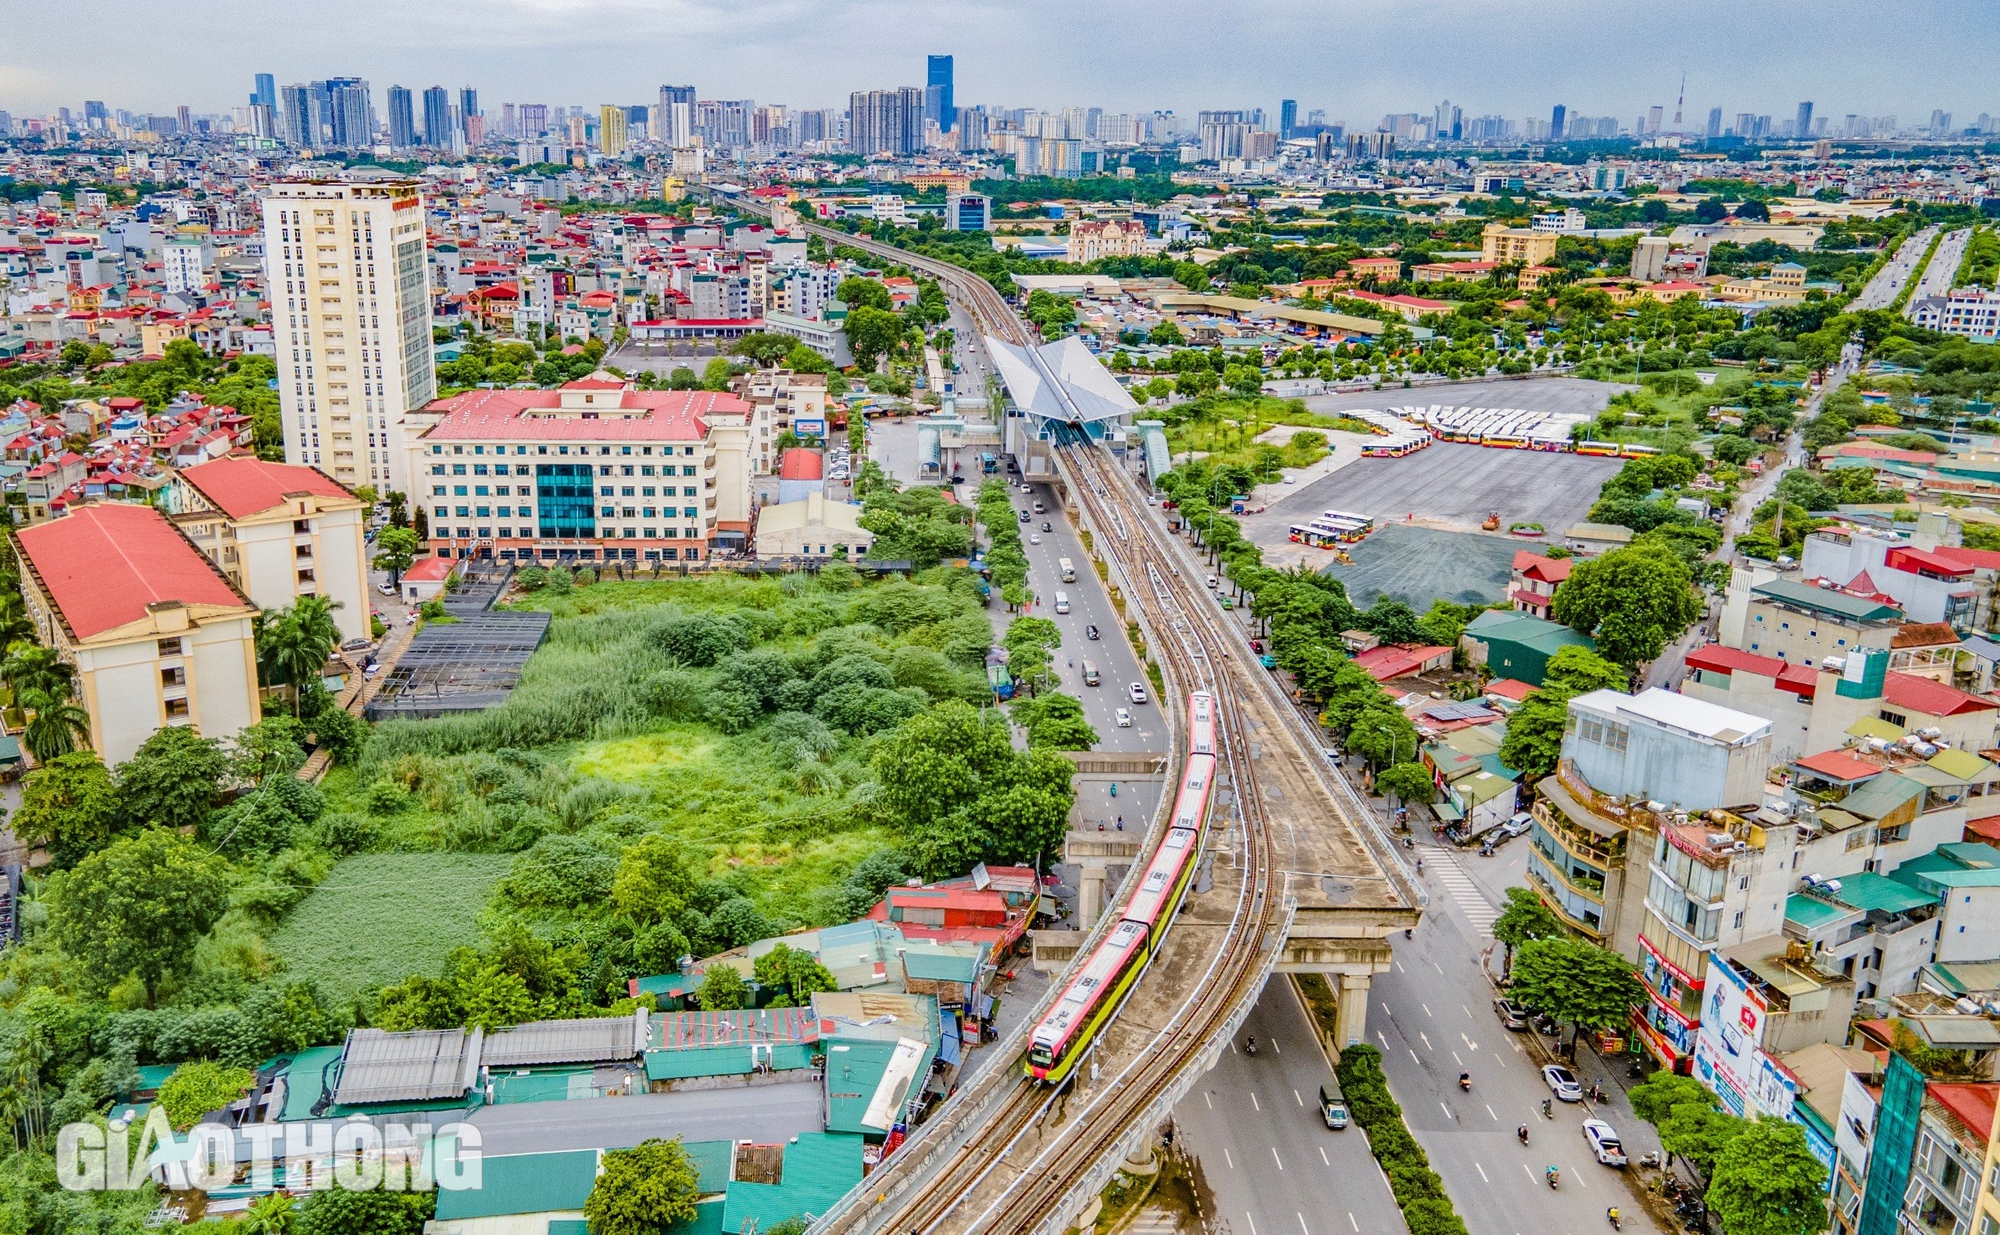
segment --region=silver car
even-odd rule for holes
[[[1542,1077],[1556,1098],[1565,1102],[1582,1102],[1583,1092],[1580,1083],[1574,1073],[1562,1065],[1551,1064],[1544,1066],[1541,1070]]]
[[[1624,1167],[1627,1163],[1627,1158],[1615,1129],[1605,1121],[1592,1119],[1583,1122],[1582,1131],[1599,1163],[1610,1167]]]

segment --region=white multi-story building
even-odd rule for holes
[[[164,245],[162,251],[164,285],[167,292],[172,295],[198,294],[206,284],[203,244],[196,240],[172,240]]]
[[[264,203],[264,244],[287,462],[319,467],[341,484],[410,492],[404,437],[405,415],[433,400],[436,390],[426,269],[424,208],[415,182],[344,183],[313,181],[274,184]]]

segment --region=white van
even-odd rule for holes
[[[1068,614],[1070,610],[1070,603],[1067,594],[1058,590],[1055,594],[1055,613],[1060,614]]]

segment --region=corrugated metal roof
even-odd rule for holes
[[[596,1179],[599,1151],[593,1150],[484,1156],[481,1165],[481,1182],[478,1188],[438,1191],[436,1218],[442,1221],[582,1210]]]
[[[461,1097],[471,1087],[470,1071],[477,1066],[480,1032],[475,1030],[470,1040],[464,1030],[456,1029],[391,1033],[378,1029],[364,1028],[351,1031],[345,1045],[335,1099],[342,1106]]]
[[[632,1016],[531,1022],[487,1035],[478,1062],[489,1068],[519,1067],[551,1064],[617,1061],[638,1056],[646,1033],[645,1014],[641,1011]]]
[[[753,1221],[759,1232],[795,1216],[824,1213],[862,1178],[862,1137],[848,1133],[802,1133],[784,1148],[781,1182],[776,1185],[735,1181],[728,1184],[720,1230],[741,1231],[746,1221]]]
[[[732,1141],[702,1141],[683,1144],[683,1149],[698,1175],[697,1189],[701,1194],[723,1194],[731,1178],[735,1147]]]

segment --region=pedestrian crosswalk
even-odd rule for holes
[[[1180,1216],[1161,1207],[1149,1206],[1140,1211],[1124,1229],[1129,1235],[1174,1235],[1182,1229]]]
[[[1425,851],[1427,860],[1439,882],[1470,923],[1479,938],[1491,940],[1493,923],[1499,915],[1472,879],[1461,867],[1455,854],[1447,849],[1433,848]]]

